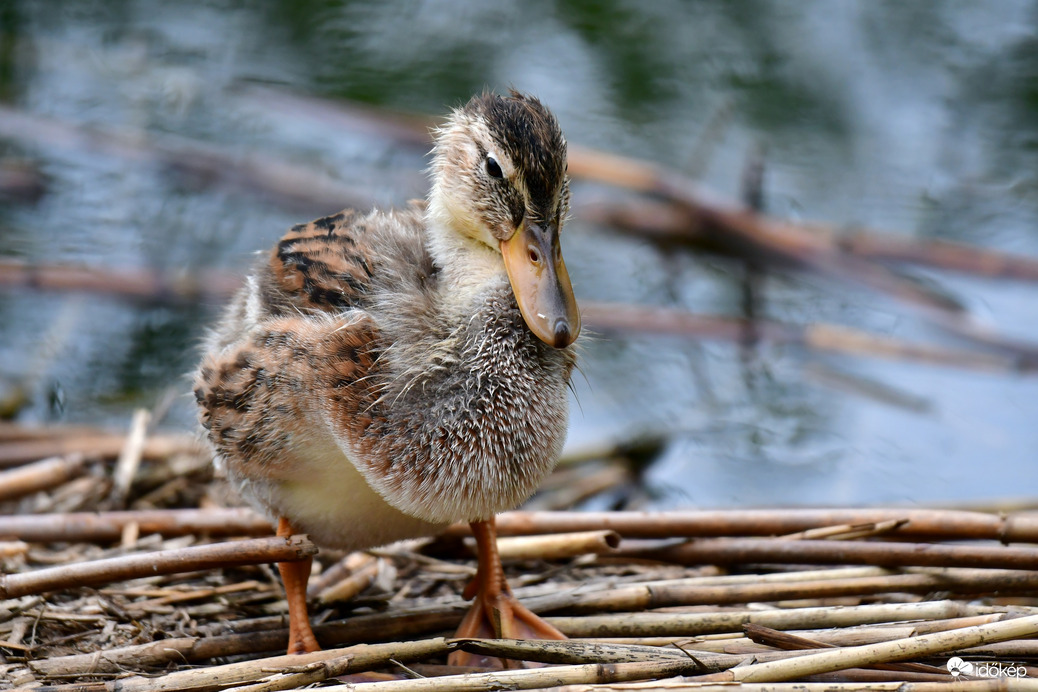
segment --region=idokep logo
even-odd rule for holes
[[[977,663],[966,661],[958,657],[952,657],[947,661],[946,666],[951,675],[955,677],[964,676],[986,677],[990,678],[1011,677],[1021,678],[1026,677],[1026,668],[1022,666],[1006,665],[996,662],[986,663],[988,662]]]

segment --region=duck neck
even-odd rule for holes
[[[455,305],[461,314],[470,314],[472,302],[484,294],[489,286],[508,281],[501,254],[479,240],[473,238],[457,227],[456,218],[445,212],[435,196],[431,199],[427,215],[427,247],[442,276],[440,284],[445,305]]]

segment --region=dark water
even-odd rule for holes
[[[553,107],[571,142],[659,162],[700,179],[719,193],[735,198],[746,157],[761,146],[766,152],[765,208],[772,214],[848,227],[866,226],[905,236],[962,241],[1038,257],[1038,2],[926,3],[860,1],[770,2],[280,2],[0,1],[0,100],[30,113],[119,130],[195,139],[243,156],[259,153],[316,169],[392,204],[423,193],[422,152],[331,125],[256,95],[256,85],[423,114],[440,114],[485,87],[532,91]],[[645,478],[658,506],[974,501],[1034,496],[1038,490],[1038,384],[1035,377],[812,355],[797,348],[766,346],[748,360],[732,345],[657,338],[600,338],[586,343],[571,435],[573,444],[666,432],[671,440]],[[333,209],[287,209],[266,198],[183,179],[158,166],[100,152],[7,139],[0,142],[0,153],[29,160],[45,173],[49,192],[38,202],[0,207],[0,255],[38,262],[69,262],[103,267],[241,271],[290,225]],[[130,410],[185,392],[198,338],[216,305],[142,306],[104,297],[5,290],[0,296],[0,381],[8,390],[23,382],[32,397],[20,420],[126,423]],[[582,221],[578,214],[566,228],[565,253],[579,298],[676,307],[704,313],[740,314],[742,269],[717,258],[669,253]],[[905,339],[943,339],[902,305],[819,277],[771,274],[764,285],[763,315],[794,323],[833,322]],[[1007,334],[1038,341],[1034,286],[913,271],[966,304],[977,319]],[[894,399],[836,385],[848,374],[893,388]],[[186,396],[177,396],[167,426],[190,427],[194,415]],[[584,183],[574,190],[578,202],[607,192]]]

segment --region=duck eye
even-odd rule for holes
[[[494,178],[503,178],[503,172],[499,164],[492,156],[488,156],[486,160],[486,169],[489,175]]]

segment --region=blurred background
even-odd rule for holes
[[[734,203],[747,195],[746,171],[762,171],[760,210],[779,219],[925,241],[955,241],[1038,259],[1038,2],[908,3],[867,0],[658,2],[608,1],[248,2],[129,0],[0,1],[0,258],[6,267],[77,267],[105,276],[203,277],[204,290],[188,299],[161,285],[151,291],[87,290],[71,278],[63,291],[15,271],[0,287],[0,394],[4,415],[20,424],[75,423],[125,429],[134,408],[158,409],[160,429],[186,432],[195,426],[189,381],[201,336],[238,277],[292,225],[352,205],[394,205],[425,194],[426,126],[482,89],[531,91],[554,110],[571,144],[655,163]],[[594,450],[621,444],[630,481],[591,495],[584,506],[650,508],[849,504],[984,505],[1025,502],[1038,495],[1038,380],[1012,363],[979,367],[836,353],[764,339],[751,346],[729,340],[596,328],[592,320],[575,381],[569,452],[610,457]],[[977,351],[896,298],[818,273],[759,265],[660,243],[602,222],[591,210],[635,195],[578,179],[562,245],[579,299],[804,325],[838,325],[897,340]],[[897,267],[916,284],[961,304],[973,319],[1001,337],[1038,343],[1037,285],[914,266]]]

